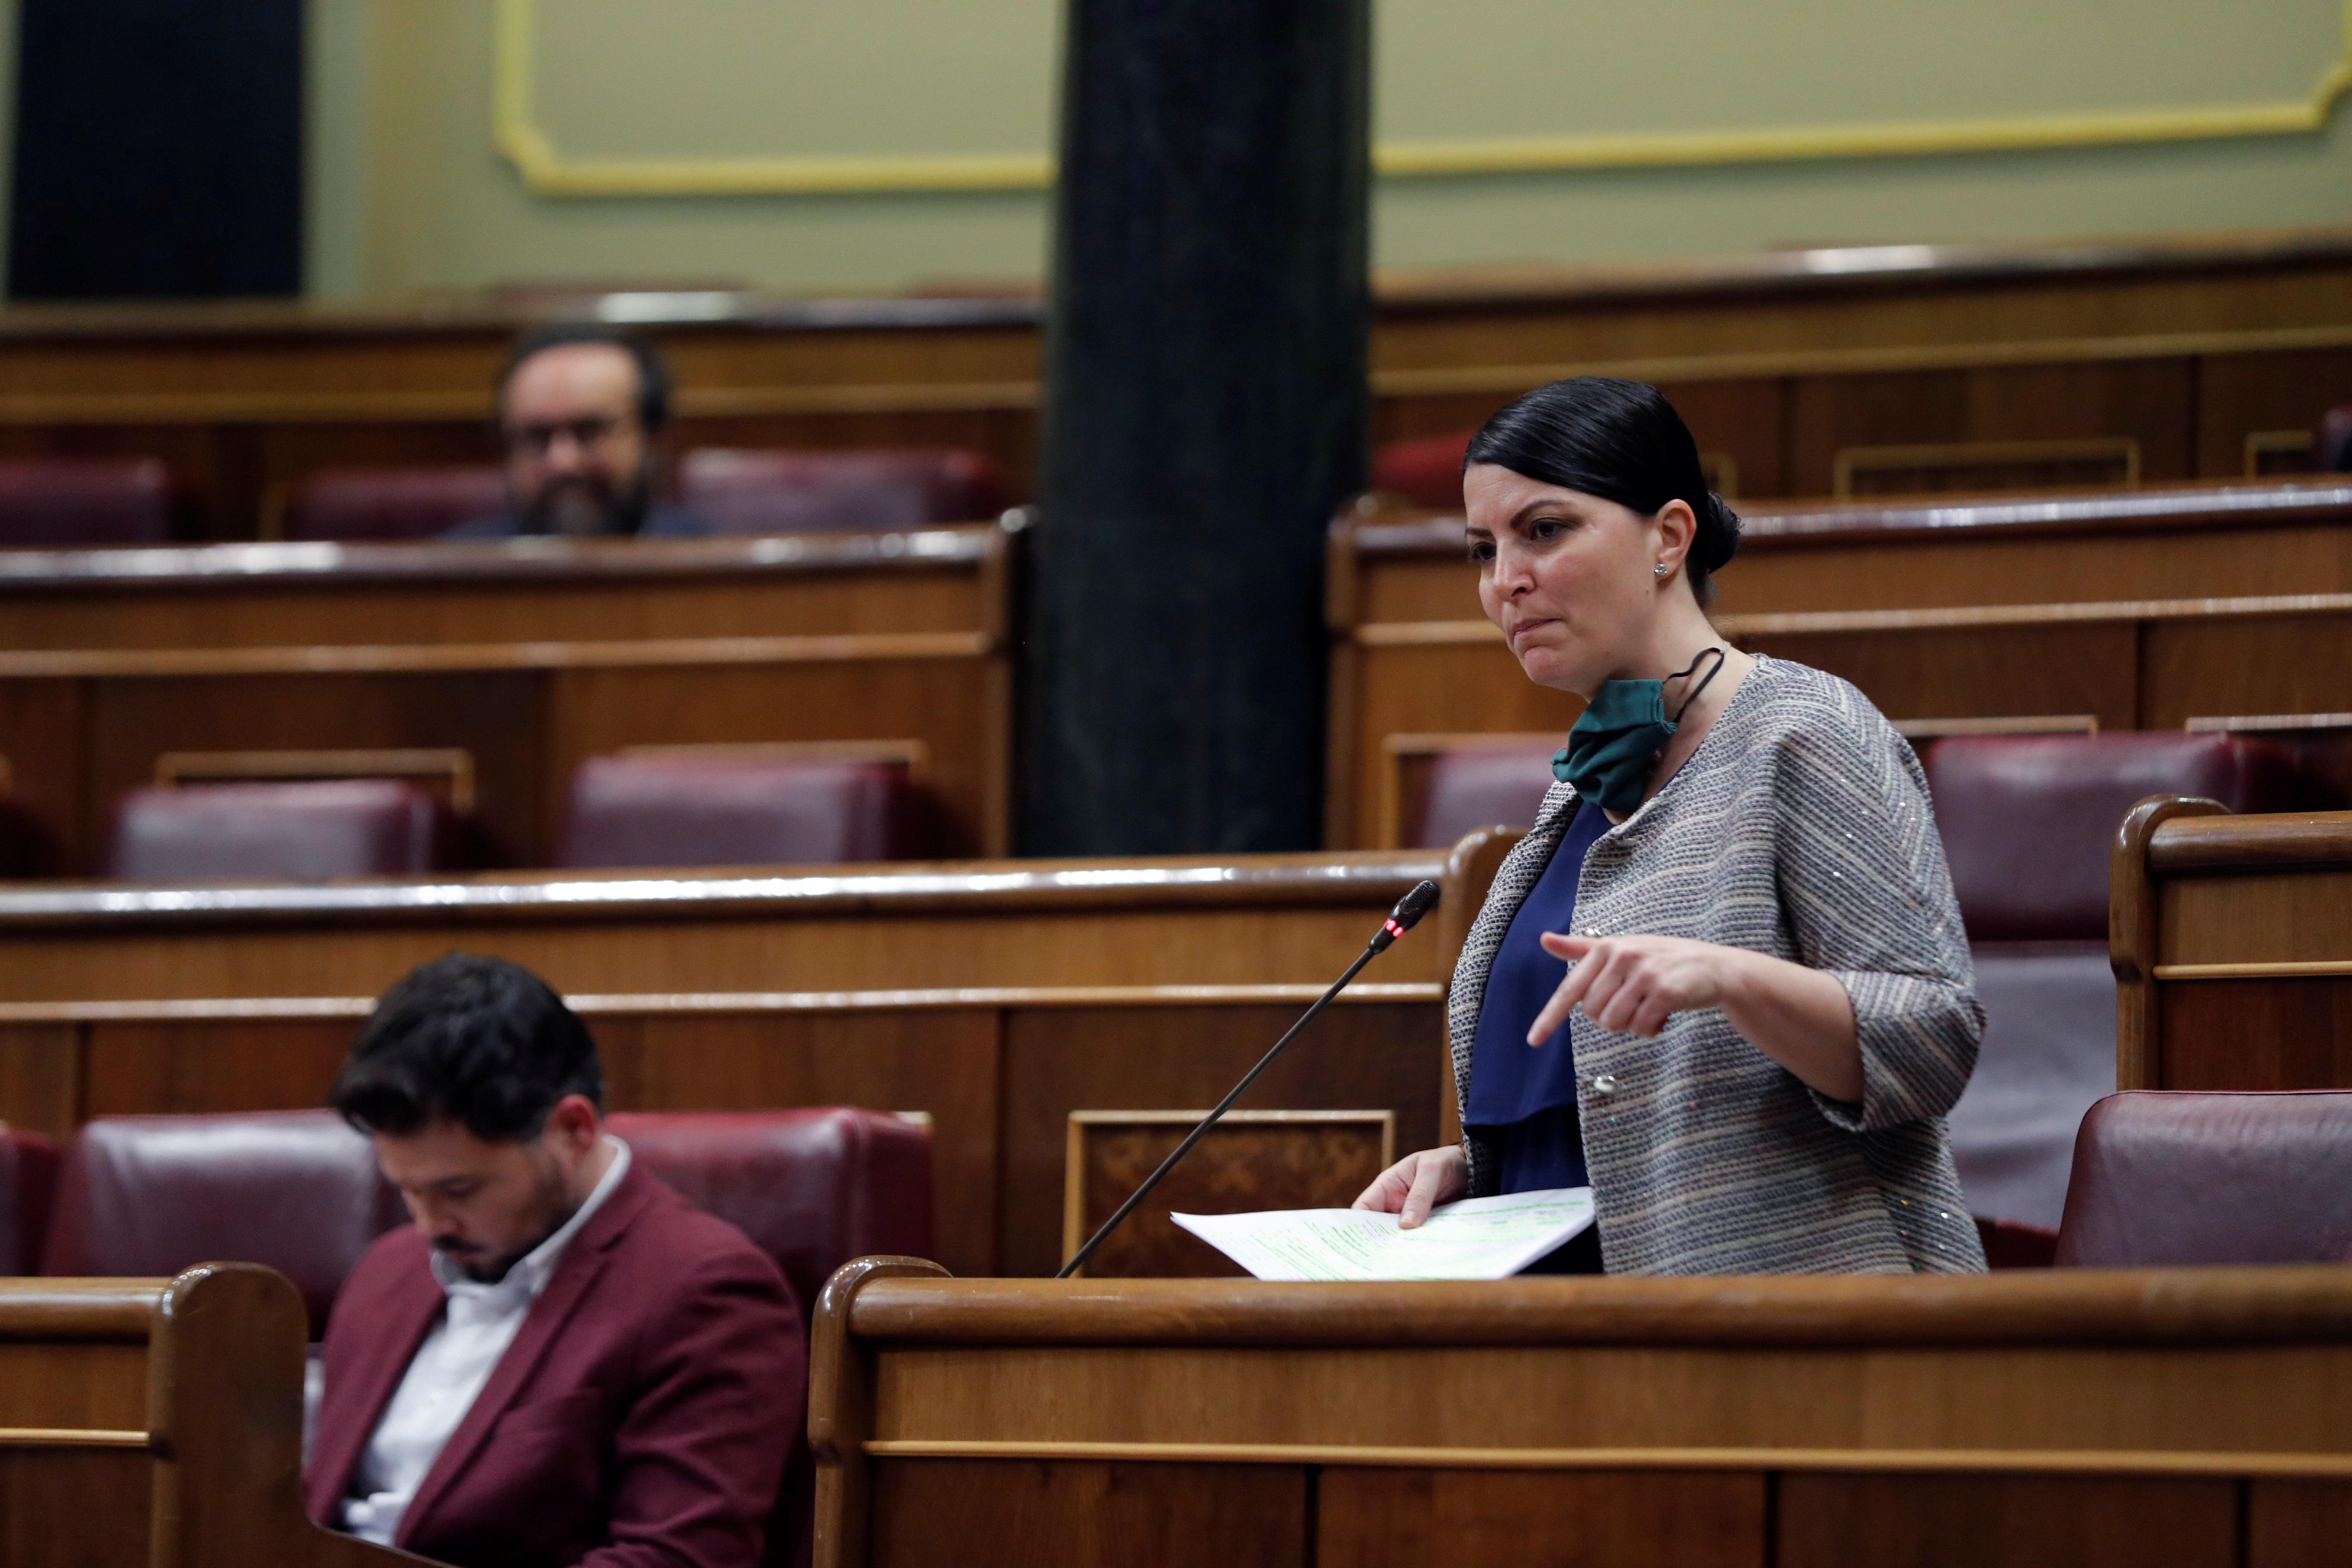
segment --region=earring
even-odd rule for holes
[[[1670,569],[1665,563],[1655,563],[1653,569],[1654,577],[1663,578],[1668,574]]]

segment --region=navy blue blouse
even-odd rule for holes
[[[1584,800],[1536,884],[1517,910],[1490,966],[1475,1040],[1465,1121],[1498,1150],[1500,1194],[1589,1185],[1578,1118],[1576,1072],[1570,1029],[1563,1026],[1544,1046],[1529,1047],[1527,1032],[1566,973],[1566,963],[1544,952],[1538,942],[1542,933],[1571,930],[1580,870],[1590,847],[1612,826],[1598,805]],[[1580,1248],[1574,1241],[1529,1271],[1598,1269],[1597,1250],[1589,1259],[1562,1258]]]

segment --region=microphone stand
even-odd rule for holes
[[[1436,883],[1423,879],[1401,900],[1365,950],[1138,1187],[1058,1271],[1055,1279],[1070,1279],[1197,1142],[1282,1054],[1297,1036],[1329,1005],[1371,961],[1413,926],[1438,900],[1440,891]]]

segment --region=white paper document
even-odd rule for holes
[[[1173,1222],[1215,1247],[1258,1279],[1269,1280],[1467,1280],[1505,1279],[1553,1250],[1594,1223],[1594,1205],[1590,1186],[1465,1200],[1438,1207],[1420,1227],[1402,1231],[1394,1215],[1340,1209],[1279,1211],[1208,1215],[1172,1214]]]

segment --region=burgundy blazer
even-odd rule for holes
[[[422,1482],[396,1532],[396,1546],[457,1565],[758,1568],[784,1463],[804,1422],[806,1352],[796,1304],[775,1263],[730,1225],[698,1212],[635,1163],[572,1240],[471,1408]],[[446,1301],[420,1232],[408,1225],[376,1240],[338,1295],[324,1338],[324,1385],[307,1481],[307,1511],[319,1523],[340,1528],[339,1506],[380,1416]]]

